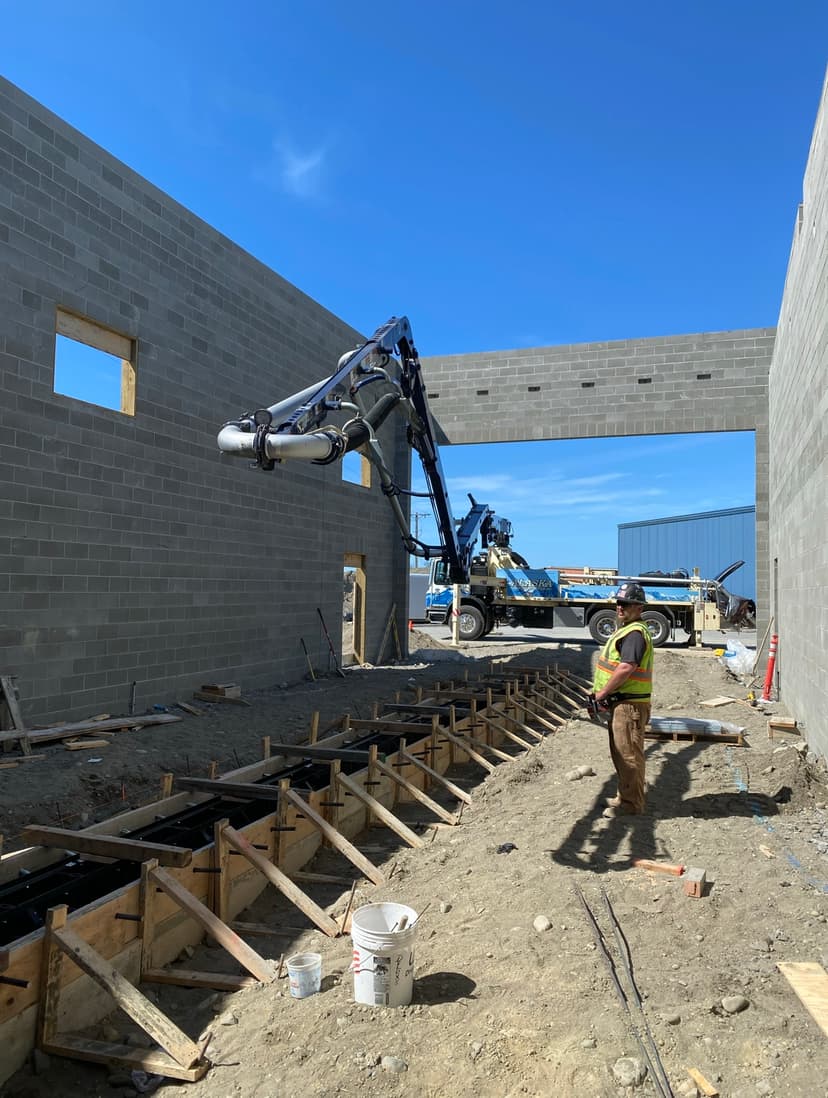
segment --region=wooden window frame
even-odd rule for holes
[[[134,416],[136,404],[136,340],[87,318],[58,307],[56,311],[56,334],[113,356],[121,361],[120,409],[116,409],[125,415]]]

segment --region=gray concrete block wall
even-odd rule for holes
[[[825,424],[828,419],[828,83],[827,79],[818,112],[804,180],[801,207],[797,213],[769,381],[771,453],[770,464],[770,570],[775,628],[779,636],[778,670],[781,696],[788,710],[802,723],[807,740],[818,754],[828,757],[828,721],[825,688],[828,658],[828,447]]]
[[[343,555],[347,552],[367,555],[368,651],[376,647],[393,600],[405,622],[407,563],[382,493],[342,482],[340,468],[287,463],[266,474],[218,454],[215,438],[221,423],[251,408],[274,403],[329,373],[342,353],[360,341],[358,333],[12,85],[0,80],[0,672],[18,676],[24,713],[30,723],[125,709],[131,681],[137,680],[137,709],[183,695],[203,681],[236,679],[247,689],[300,678],[306,668],[298,637],[303,635],[319,665],[327,667],[327,651],[315,607],[321,608],[337,645],[341,628]],[[137,340],[137,414],[133,418],[53,393],[55,310],[59,305]],[[405,484],[408,455],[401,423],[380,433]]]
[[[755,432],[757,576],[767,575],[768,545],[768,377],[775,329],[762,328],[647,339],[626,340],[430,358],[423,361],[423,372],[435,420],[446,442],[459,444],[750,430]],[[758,593],[759,629],[763,628],[768,614],[767,592],[760,580]]]

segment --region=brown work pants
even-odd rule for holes
[[[622,808],[634,813],[642,813],[645,807],[645,784],[644,731],[650,717],[651,706],[649,702],[620,702],[612,706],[609,719],[609,744],[611,756],[618,778],[618,793]]]

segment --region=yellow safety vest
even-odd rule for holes
[[[603,689],[621,662],[619,643],[627,634],[636,629],[642,632],[646,641],[646,649],[640,664],[620,687],[618,692],[631,699],[644,701],[650,698],[652,689],[653,648],[651,635],[646,625],[640,621],[635,621],[614,633],[607,641],[598,659],[594,674],[593,689],[596,694]]]

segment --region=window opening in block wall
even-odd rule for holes
[[[359,453],[354,450],[345,454],[341,462],[342,480],[370,489],[371,483],[371,463]]]
[[[136,352],[134,340],[86,318],[58,309],[56,315],[56,334],[53,388],[56,393],[131,416],[135,416],[136,376]]]

